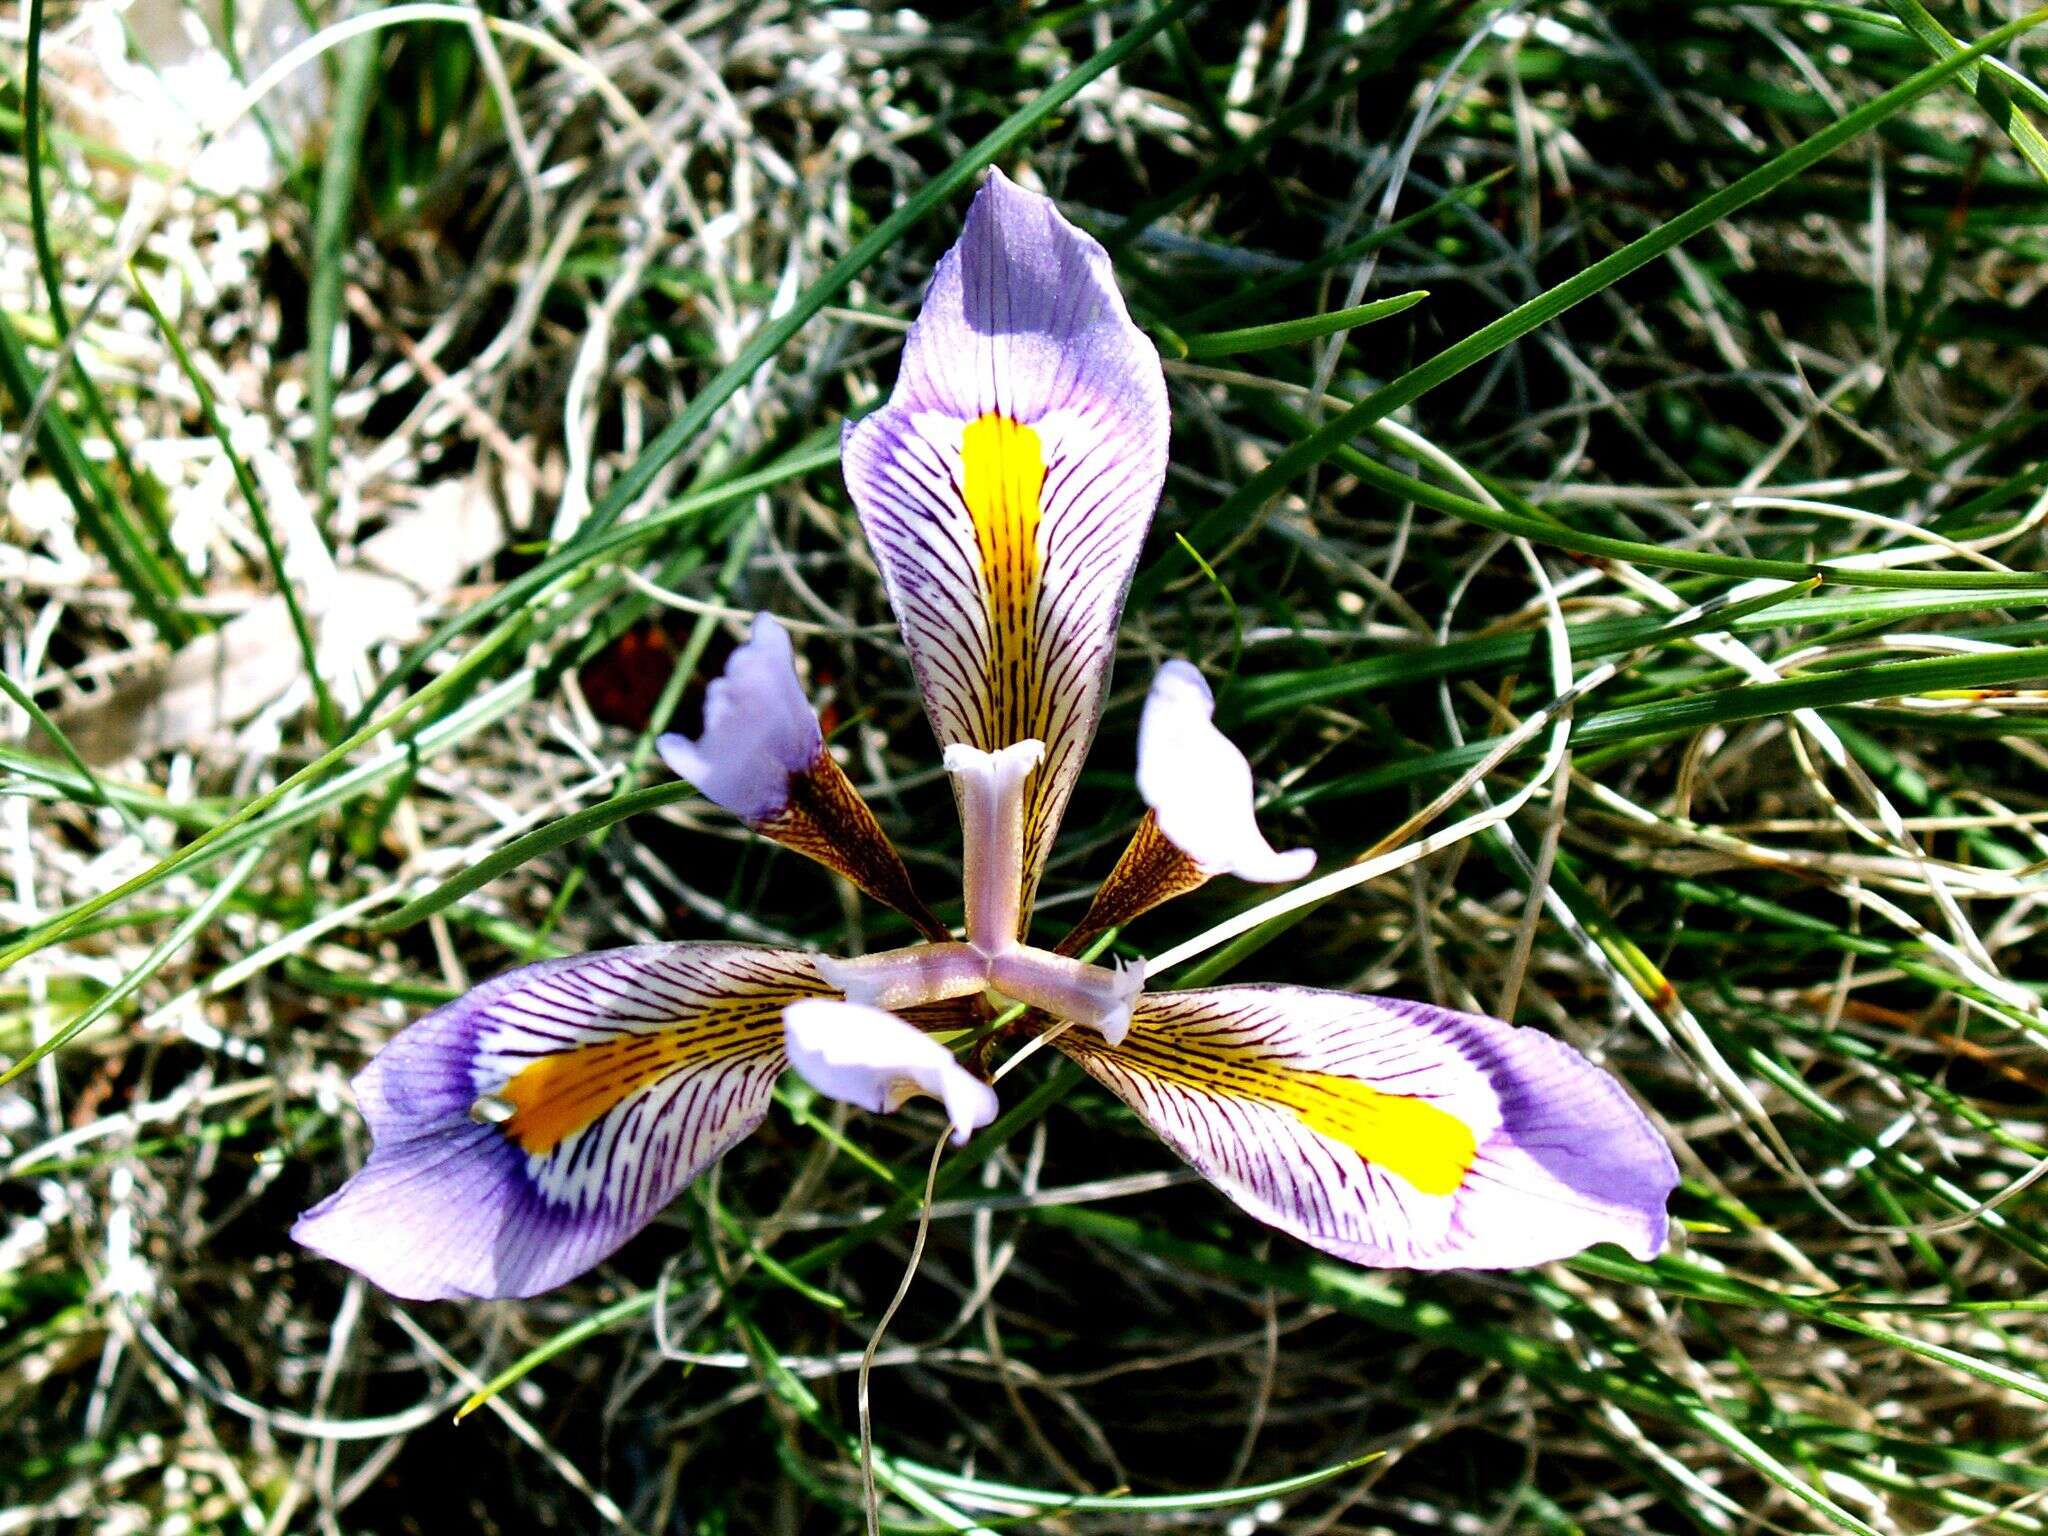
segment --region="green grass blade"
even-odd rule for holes
[[[1818,578],[1831,585],[1886,590],[2017,591],[2048,589],[2048,571],[1925,570],[1872,568],[1841,563],[1800,561],[1733,555],[1592,533],[1510,505],[1492,506],[1389,467],[1346,442],[1333,445],[1328,454],[1347,472],[1399,499],[1411,501],[1508,535],[1578,554],[1615,559],[1654,569],[1681,570],[1742,580],[1783,580],[1796,582]],[[1370,433],[1375,423],[1366,421],[1359,430]]]
[[[2048,182],[2048,138],[2019,110],[1992,72],[1975,65],[1962,71],[1957,82],[1974,96],[2038,177]],[[1884,0],[1903,25],[1926,46],[1935,59],[1949,58],[1961,51],[1962,46],[1932,15],[1919,0]]]
[[[342,46],[340,76],[330,117],[325,160],[322,165],[313,233],[307,311],[309,367],[307,382],[308,407],[312,419],[311,472],[322,528],[329,521],[335,497],[332,485],[336,339],[343,322],[342,290],[345,279],[345,254],[353,221],[365,128],[376,83],[382,39],[373,34],[353,38]]]
[[[1277,1263],[1216,1245],[1180,1239],[1138,1220],[1089,1208],[1049,1206],[1030,1210],[1034,1220],[1218,1276],[1267,1284],[1391,1329],[1489,1359],[1563,1392],[1586,1392],[1636,1412],[1687,1426],[1715,1440],[1833,1525],[1861,1536],[1878,1536],[1874,1529],[1794,1472],[1747,1429],[1675,1382],[1642,1368],[1619,1370],[1582,1366],[1548,1342],[1509,1329],[1462,1320],[1439,1302],[1419,1299],[1359,1269],[1323,1258]]]
[[[133,835],[147,847],[151,839],[125,800],[110,795],[106,787],[74,747],[70,740],[27,691],[4,672],[0,670],[0,690],[27,715],[31,723],[61,754],[81,784],[90,800],[114,812]]]
[[[1414,291],[1317,316],[1246,328],[1180,337],[1186,356],[1200,360],[1244,354],[1292,345],[1392,317],[1414,307],[1429,296],[1426,290]]]
[[[1255,521],[1273,496],[1308,469],[1352,442],[1369,427],[1762,197],[1782,187],[1847,144],[1960,74],[1968,65],[2048,21],[2048,9],[2034,11],[1987,34],[1976,43],[1924,69],[1698,203],[1679,216],[1594,263],[1400,376],[1283,451],[1219,506],[1198,520],[1189,536],[1205,547]],[[1140,596],[1156,589],[1158,568],[1154,567]]]
[[[107,559],[110,569],[145,618],[173,646],[197,633],[197,623],[174,605],[179,586],[165,563],[124,517],[115,492],[54,399],[36,422],[36,445],[43,464],[73,508],[86,539]],[[0,384],[14,403],[18,421],[26,422],[41,402],[49,381],[35,366],[12,319],[0,311]]]
[[[203,930],[257,869],[264,850],[260,847],[251,847],[157,945],[93,1003],[25,1053],[0,1074],[0,1084],[10,1081],[96,1024],[132,997],[199,933]]]
[[[1249,285],[1232,294],[1197,307],[1179,316],[1181,326],[1199,326],[1226,312],[1239,311],[1363,257],[1451,208],[1476,205],[1485,193],[1513,172],[1505,167],[1477,179],[1380,228],[1282,272]]]
[[[1988,689],[2048,682],[2048,647],[2029,647],[2008,651],[1879,663],[1834,674],[1717,689],[1696,697],[1609,709],[1585,720],[1573,731],[1573,743],[1591,747],[1702,729],[1708,726],[1785,715],[1806,708],[1822,709],[1888,698],[1903,698],[1957,690]]]
[[[627,818],[697,796],[694,787],[677,780],[627,792],[552,821],[520,837],[462,869],[458,874],[368,925],[372,931],[387,932],[405,929],[439,912],[506,873],[571,842],[577,841]]]
[[[174,644],[196,632],[199,626],[169,604],[196,587],[183,567],[168,551],[168,530],[132,460],[125,439],[116,428],[92,378],[73,356],[69,370],[99,431],[142,502],[151,531],[147,537],[133,527],[106,477],[87,454],[65,455],[59,480],[94,540],[108,554],[125,585],[164,637]],[[60,348],[73,327],[62,293],[61,267],[51,239],[43,166],[47,148],[41,96],[44,0],[30,0],[20,123],[33,247]],[[8,362],[8,374],[34,379],[25,354]],[[40,391],[26,390],[9,378],[24,414],[34,409],[26,397]],[[60,416],[53,401],[48,415]],[[71,433],[59,420],[52,425]],[[79,488],[90,490],[90,503]]]
[[[1179,1495],[1114,1495],[1100,1496],[1065,1494],[988,1481],[902,1461],[896,1464],[903,1475],[947,1493],[1036,1508],[1047,1512],[1176,1513],[1230,1508],[1271,1498],[1287,1498],[1382,1460],[1384,1452],[1374,1452],[1293,1477],[1260,1484]]]
[[[1195,7],[1196,0],[1170,0],[1004,120],[956,158],[805,289],[788,310],[764,326],[726,367],[704,386],[681,413],[660,432],[594,508],[583,529],[588,537],[600,534],[643,494],[658,472],[700,434],[720,408],[753,378],[809,321],[946,200],[969,185],[983,169],[1024,142],[1046,120],[1103,75],[1111,71]]]

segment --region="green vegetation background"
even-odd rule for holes
[[[289,1246],[287,1225],[364,1155],[344,1081],[397,1026],[466,983],[541,954],[656,938],[771,938],[842,950],[893,935],[813,866],[748,841],[659,771],[652,734],[688,725],[746,611],[788,616],[850,768],[933,891],[958,858],[949,797],[836,467],[837,425],[887,389],[903,326],[984,165],[1030,174],[1111,248],[1134,310],[1170,359],[1175,462],[1125,627],[1116,694],[1046,887],[1047,924],[1078,910],[1131,820],[1134,705],[1159,658],[1197,658],[1257,768],[1273,841],[1344,861],[1454,828],[1425,858],[1207,950],[1167,979],[1296,980],[1495,1011],[1567,1036],[1626,1079],[1679,1151],[1681,1241],[1648,1267],[1609,1252],[1525,1275],[1376,1275],[1327,1261],[1240,1218],[1111,1103],[1042,1056],[1005,1081],[1006,1117],[945,1165],[917,1275],[872,1372],[875,1457],[890,1529],[2023,1533],[2044,1529],[2044,995],[2048,174],[2041,18],[1987,4],[1178,2],[931,12],[761,4],[364,9],[259,113],[277,175],[260,191],[203,192],[82,48],[90,13],[15,8],[0,53],[0,1054],[0,1531],[812,1532],[860,1527],[855,1368],[909,1260],[934,1118],[830,1115],[799,1097],[611,1265],[532,1304],[403,1307]],[[1118,938],[1154,956],[1262,898],[1222,881]],[[438,576],[412,612],[343,579],[396,551]],[[203,684],[157,708],[182,655]]]

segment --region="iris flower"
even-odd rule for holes
[[[1315,855],[1273,850],[1256,826],[1247,759],[1213,726],[1210,688],[1185,660],[1163,665],[1142,708],[1136,773],[1146,814],[1076,930],[1051,950],[1027,941],[1033,896],[1104,706],[1120,613],[1165,475],[1169,408],[1158,354],[1129,318],[1102,247],[998,171],[979,190],[957,245],[938,263],[888,403],[844,430],[843,473],[896,615],[958,805],[964,836],[964,933],[956,937],[919,898],[902,859],[826,747],[783,629],[764,613],[708,692],[701,736],[660,741],[673,770],[757,832],[819,861],[910,920],[922,943],[850,960],[738,943],[681,942],[612,949],[530,965],[489,981],[399,1033],[354,1081],[375,1147],[361,1171],[297,1222],[294,1237],[403,1298],[524,1297],[561,1284],[608,1257],[763,1120],[785,1067],[829,1097],[883,1113],[920,1094],[938,1098],[958,1141],[995,1118],[995,1090],[937,1037],[1004,999],[1238,1206],[1320,1250],[1363,1265],[1430,1269],[1526,1267],[1610,1241],[1645,1259],[1662,1249],[1675,1167],[1662,1139],[1616,1080],[1547,1034],[1425,1004],[1277,984],[1148,992],[1141,964],[1103,966],[1078,958],[1094,938],[1217,875],[1277,883],[1303,877]]]

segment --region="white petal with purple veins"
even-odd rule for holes
[[[1362,1265],[1426,1269],[1523,1267],[1569,1256],[1597,1243],[1612,1241],[1643,1260],[1662,1250],[1677,1172],[1662,1138],[1616,1080],[1563,1043],[1538,1031],[1417,1003],[1290,987],[1257,986],[1145,995],[1138,999],[1128,1034],[1115,1049],[1073,1031],[1054,1043],[1127,1103],[1170,1146],[1247,1212],[1319,1248]]]
[[[784,1063],[781,1016],[785,1004],[826,992],[806,954],[743,945],[677,943],[604,951],[528,966],[485,983],[399,1033],[355,1080],[356,1097],[375,1143],[363,1169],[294,1225],[294,1239],[404,1298],[527,1297],[562,1283],[605,1258],[659,1213],[689,1181],[761,1122]]]

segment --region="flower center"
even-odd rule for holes
[[[1122,1040],[1143,981],[1143,964],[1107,968],[1021,943],[1024,785],[1043,759],[1043,743],[1028,738],[992,752],[956,743],[946,748],[945,761],[959,792],[964,834],[966,941],[921,944],[851,960],[817,959],[819,973],[852,1002],[893,1012],[991,991],[1003,998],[1097,1030],[1114,1045]]]
[[[1143,985],[1143,962],[1111,969],[1013,941],[990,953],[971,943],[920,944],[850,960],[820,956],[814,960],[821,976],[853,1002],[894,1012],[989,991],[1008,1001],[1026,1004],[1061,1019],[1096,1029],[1112,1044],[1120,1042],[1129,1025],[1131,1009]]]

